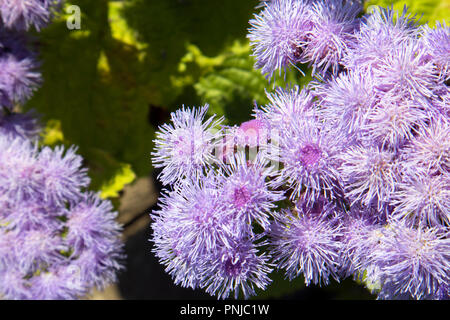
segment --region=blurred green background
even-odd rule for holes
[[[259,71],[253,69],[254,62],[246,35],[249,26],[248,22],[257,11],[258,0],[140,0],[118,1],[96,0],[66,0],[66,5],[78,5],[82,13],[80,30],[68,30],[66,23],[67,16],[64,10],[50,26],[35,36],[42,63],[43,84],[24,109],[36,109],[42,116],[45,127],[43,134],[44,143],[50,145],[58,144],[77,145],[92,178],[91,189],[102,191],[102,196],[111,199],[117,207],[122,189],[140,177],[147,176],[152,172],[150,156],[153,146],[154,133],[160,125],[168,120],[171,112],[182,106],[198,106],[209,103],[211,114],[224,115],[228,124],[238,124],[249,119],[254,103],[263,104],[267,102],[265,90],[271,91],[275,86],[304,85],[311,79],[305,66],[300,66],[308,76],[303,77],[295,68],[287,73],[286,79],[279,79],[269,84]],[[411,0],[407,1],[394,1],[394,8],[401,9],[406,3],[414,13],[423,14],[422,22],[447,19],[450,15],[450,4],[448,0]],[[286,295],[303,286],[302,279],[289,283],[279,275],[274,275],[277,279],[268,292],[261,293],[260,297],[266,298]],[[374,298],[365,290],[355,289],[354,282],[346,281],[344,286],[333,283],[327,290],[342,298]],[[388,5],[393,1],[369,0],[364,5]]]

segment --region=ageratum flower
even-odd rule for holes
[[[343,251],[341,255],[340,271],[342,275],[347,276],[353,275],[356,278],[362,278],[363,274],[371,266],[371,262],[367,257],[367,252],[371,251],[377,246],[382,235],[382,230],[383,226],[378,212],[374,208],[358,206],[353,206],[350,211],[342,215],[343,232],[343,236],[341,240],[343,247]]]
[[[448,172],[436,175],[416,167],[416,173],[403,174],[403,179],[397,183],[397,190],[393,193],[391,203],[394,207],[393,215],[410,223],[419,223],[430,226],[437,227],[441,225],[450,225],[450,175]]]
[[[410,173],[414,173],[419,168],[428,170],[432,173],[438,173],[445,174],[449,172],[450,168],[450,125],[449,118],[443,117],[435,117],[431,123],[427,126],[423,126],[416,136],[410,140],[408,145],[403,148],[401,152],[402,164],[405,169]]]
[[[379,268],[383,285],[378,297],[382,299],[407,298],[419,299],[426,298],[436,298],[442,285],[448,285],[450,282],[450,276],[448,272],[450,265],[450,240],[448,230],[443,232],[437,229],[424,227],[417,229],[408,226],[403,222],[393,221],[390,222],[388,227],[383,230],[384,235],[381,239],[381,244],[374,250],[367,253]]]
[[[303,54],[301,57],[302,62],[309,63],[312,67],[312,74],[318,73],[323,75],[330,70],[332,74],[337,74],[340,65],[349,45],[354,39],[353,35],[358,25],[357,15],[361,12],[362,8],[361,4],[356,1],[328,0],[326,1],[316,1],[312,3],[310,11],[312,25],[311,29],[307,31],[306,43]]]
[[[426,127],[430,117],[426,106],[418,101],[402,100],[398,101],[388,93],[384,95],[380,102],[368,112],[366,118],[366,123],[361,127],[364,137],[368,144],[372,143],[378,145],[383,149],[397,150],[403,146],[409,140],[413,138],[418,129]]]
[[[36,61],[34,56],[26,47],[26,39],[12,32],[6,31],[0,26],[0,103],[0,107],[7,107],[12,109],[14,102],[23,103],[30,97],[41,81],[41,74],[36,70],[39,65]]]
[[[420,39],[422,45],[424,46],[427,53],[427,56],[431,61],[437,68],[440,77],[447,81],[450,77],[450,27],[446,26],[445,20],[443,23],[437,22],[435,28],[430,28],[428,25],[422,26],[422,35]]]
[[[261,72],[267,76],[267,78],[272,78],[274,72],[278,70],[279,74],[288,67],[297,63],[302,53],[307,34],[312,26],[308,3],[308,1],[298,0],[274,0],[266,3],[264,9],[249,22],[251,26],[248,36],[253,50],[253,55],[256,59],[255,68],[261,68]]]
[[[291,126],[291,122],[295,121],[298,117],[303,117],[308,110],[312,109],[314,105],[313,98],[308,88],[300,88],[299,86],[295,86],[289,89],[277,88],[274,93],[265,92],[270,103],[255,110],[255,117],[266,123],[269,129],[282,131],[287,127]]]
[[[18,138],[13,138],[5,136],[0,136],[0,192],[5,198],[14,203],[19,203],[29,199],[35,199],[41,196],[40,172],[41,168],[36,161],[38,151],[36,146],[29,141]]]
[[[155,145],[155,150],[152,154],[153,165],[157,168],[163,168],[159,177],[160,181],[165,185],[174,183],[183,178],[191,178],[196,181],[211,164],[219,161],[213,154],[215,150],[220,144],[221,131],[214,128],[221,123],[222,118],[215,121],[213,116],[204,122],[204,118],[208,109],[208,105],[196,109],[182,108],[171,114],[172,124],[165,124],[161,126],[156,134]]]
[[[418,27],[413,17],[409,15],[406,8],[400,13],[392,8],[384,8],[378,7],[369,14],[364,16],[361,20],[359,31],[355,33],[356,41],[349,43],[349,48],[348,52],[343,59],[343,63],[347,69],[356,69],[377,67],[379,59],[384,59],[387,55],[401,47],[405,41],[409,41],[417,37]]]
[[[393,152],[382,150],[378,147],[364,147],[360,145],[356,145],[348,148],[346,152],[342,153],[339,158],[343,161],[339,170],[344,180],[346,197],[352,201],[352,205],[356,203],[360,203],[365,206],[376,205],[379,211],[390,201],[392,193],[394,192],[396,184],[399,180],[399,174],[398,163]]]
[[[108,252],[110,247],[115,245],[114,243],[120,235],[121,229],[114,219],[118,216],[113,210],[111,202],[100,199],[94,193],[88,193],[82,195],[82,200],[71,206],[65,213],[66,219],[65,226],[67,229],[65,236],[65,240],[73,251],[75,255],[79,255],[88,248],[94,248],[99,251]],[[106,215],[105,212],[112,212]]]
[[[196,260],[200,256],[212,250],[218,246],[230,246],[231,231],[234,230],[234,223],[243,223],[230,218],[230,216],[226,210],[225,205],[216,188],[212,187],[212,182],[204,180],[213,178],[208,177],[198,182],[188,181],[181,186],[177,186],[174,190],[163,195],[161,202],[161,210],[153,212],[157,219],[163,219],[168,226],[173,225],[176,229],[178,239],[174,250],[186,253],[188,260]],[[155,227],[161,226],[166,229],[165,225],[156,224]],[[155,230],[155,233],[161,233],[161,231]],[[161,249],[165,250],[167,249],[164,245]],[[162,254],[157,253],[157,255],[165,255],[164,251]]]
[[[251,229],[252,223],[257,222],[264,230],[268,229],[270,222],[271,211],[276,207],[275,203],[284,199],[282,192],[273,190],[270,186],[269,180],[273,175],[273,171],[267,160],[258,153],[254,159],[247,160],[244,152],[240,152],[230,159],[229,165],[224,168],[223,173],[220,178],[220,193],[222,200],[230,211],[233,218],[243,222]]]
[[[278,184],[281,185],[285,183],[292,189],[291,200],[299,197],[303,191],[308,202],[314,202],[318,199],[320,195],[327,194],[332,198],[336,198],[341,195],[342,182],[338,168],[339,164],[337,156],[345,146],[346,141],[339,131],[330,131],[313,118],[309,116],[291,123],[291,127],[282,132],[279,143],[279,157],[272,159],[274,161],[280,161],[283,165],[278,174]]]
[[[335,210],[334,206],[326,205],[320,213],[314,213],[308,210],[304,211],[292,212],[290,209],[284,210],[277,216],[271,228],[270,236],[273,256],[278,269],[285,269],[287,278],[291,280],[303,274],[306,284],[328,284],[330,275],[338,281],[338,270],[340,258],[340,253],[342,249],[341,244],[338,240],[342,235],[342,229],[340,224],[336,223],[337,219],[329,219],[330,210]]]
[[[42,189],[42,197],[47,202],[59,204],[65,202],[73,203],[78,201],[81,195],[80,190],[89,185],[90,179],[87,175],[87,169],[82,167],[83,158],[76,154],[76,148],[72,147],[66,150],[62,147],[57,147],[53,149],[45,146],[40,152],[37,158],[37,164],[40,168],[39,176]]]
[[[199,282],[198,270],[199,264],[199,259],[193,260],[189,258],[189,249],[185,250],[182,241],[182,226],[179,225],[177,218],[179,213],[173,205],[172,197],[168,196],[164,196],[159,200],[160,204],[161,210],[152,212],[152,222],[151,227],[153,232],[150,240],[154,245],[152,250],[159,260],[161,264],[165,266],[165,271],[172,277],[175,284],[194,289],[198,288]]]
[[[398,105],[404,98],[414,100],[421,100],[434,96],[434,89],[437,85],[439,81],[437,74],[435,65],[426,59],[427,53],[418,40],[405,41],[394,50],[392,50],[382,58],[378,60],[377,65],[372,68],[377,90],[390,95],[393,100],[398,99]]]
[[[272,270],[269,260],[270,256],[264,253],[259,254],[258,247],[267,244],[263,242],[255,245],[255,239],[241,239],[237,238],[235,244],[231,248],[223,247],[217,248],[210,258],[203,263],[199,271],[202,276],[201,286],[208,294],[215,295],[220,299],[225,299],[233,293],[236,300],[241,292],[245,300],[251,296],[255,294],[255,287],[264,290],[272,282],[268,275]]]
[[[38,31],[42,28],[47,25],[52,15],[52,11],[56,5],[60,3],[60,0],[2,0],[0,4],[0,19],[7,28],[22,30],[29,30],[33,25]]]
[[[8,198],[14,198],[18,201],[23,201],[31,199],[38,201],[42,200],[46,203],[54,203],[58,205],[67,201],[72,202],[78,201],[81,194],[81,188],[87,187],[90,181],[87,175],[87,170],[82,167],[82,158],[75,154],[75,148],[64,150],[61,146],[54,149],[46,147],[38,152],[37,147],[30,142],[20,138],[10,139],[4,137],[0,137],[0,150],[2,150],[0,157],[0,161],[2,165],[0,169],[0,175],[1,189]]]
[[[343,130],[349,134],[360,134],[359,130],[367,121],[368,112],[374,107],[378,100],[378,98],[374,90],[373,74],[369,71],[357,70],[344,72],[326,82],[315,85],[314,93],[319,99],[319,103],[321,107],[319,110],[320,118],[331,124],[339,130]]]

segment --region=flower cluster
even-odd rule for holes
[[[31,97],[33,93],[42,81],[41,75],[38,69],[39,63],[36,58],[36,53],[30,49],[29,43],[29,39],[22,29],[13,24],[11,19],[19,19],[18,13],[12,13],[22,9],[27,12],[26,8],[32,4],[28,1],[2,1],[0,4],[0,125],[0,133],[24,138],[35,139],[40,128],[37,115],[32,112],[24,114],[17,113],[17,106],[23,104]],[[6,23],[6,19],[11,20],[11,23]],[[10,15],[5,15],[7,11]]]
[[[261,11],[250,22],[249,36],[258,68],[269,78],[296,64],[309,64],[316,79],[304,87],[279,88],[267,93],[269,104],[254,108],[254,118],[238,127],[222,127],[222,143],[208,131],[211,119],[201,126],[198,111],[183,111],[173,117],[176,129],[164,127],[156,143],[155,162],[173,173],[172,189],[162,196],[161,209],[155,213],[154,232],[155,252],[177,283],[186,286],[203,288],[223,299],[240,284],[245,297],[253,293],[252,286],[265,287],[269,280],[268,273],[272,268],[284,270],[289,280],[303,275],[306,284],[328,284],[331,278],[337,281],[347,277],[361,280],[382,299],[448,299],[450,256],[450,195],[449,60],[450,30],[445,23],[437,23],[435,27],[421,26],[406,11],[398,12],[390,8],[378,8],[359,17],[362,9],[359,1],[270,0],[260,4]],[[255,254],[255,243],[264,243],[264,253]],[[190,133],[179,140],[177,131]],[[194,172],[189,168],[199,164],[201,169]]]
[[[110,201],[103,200],[96,194],[87,191],[90,181],[82,165],[83,159],[75,153],[76,149],[59,147],[54,148],[38,146],[40,127],[37,115],[32,111],[24,113],[17,112],[20,106],[29,99],[41,80],[35,55],[28,47],[26,36],[21,32],[33,25],[38,30],[48,22],[51,8],[56,1],[45,0],[41,1],[0,0],[0,298],[13,299],[75,299],[84,296],[94,287],[102,288],[116,278],[117,271],[122,268],[123,246],[120,240],[121,227],[115,220],[116,214]]]
[[[87,175],[87,170],[82,168],[82,158],[75,154],[75,148],[64,150],[61,146],[54,149],[47,147],[40,149],[33,143],[23,138],[0,135],[0,294],[8,299],[74,299],[84,295],[94,286],[101,288],[109,282],[114,280],[122,258],[122,245],[120,241],[120,227],[115,221],[116,214],[109,201],[100,199],[96,194],[84,191],[90,181]]]
[[[161,128],[160,139],[156,140],[155,165],[160,164],[164,160],[165,166],[160,176],[163,183],[170,172],[169,187],[162,196],[160,208],[152,213],[154,251],[176,283],[186,287],[203,288],[210,293],[226,299],[232,292],[237,298],[241,289],[245,298],[255,294],[255,288],[263,289],[271,282],[267,275],[272,269],[269,263],[269,255],[260,252],[260,248],[267,243],[261,238],[269,231],[271,212],[275,207],[275,203],[283,199],[281,192],[274,190],[268,182],[269,178],[272,174],[266,160],[258,156],[248,162],[243,152],[220,156],[218,151],[224,149],[221,140],[217,139],[221,132],[212,133],[219,122],[211,126],[213,119],[204,119],[207,110],[207,106],[197,109],[184,109],[171,115],[174,126],[166,125]]]

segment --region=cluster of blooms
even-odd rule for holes
[[[34,53],[27,48],[25,35],[20,32],[32,25],[38,29],[48,21],[50,7],[53,1],[1,0],[0,5],[0,298],[13,299],[75,299],[85,295],[95,286],[102,289],[108,282],[115,280],[117,271],[122,268],[123,246],[120,240],[121,227],[115,220],[116,214],[110,201],[100,199],[98,195],[87,191],[90,182],[86,169],[82,168],[83,159],[75,153],[75,147],[66,150],[62,147],[51,148],[38,146],[40,127],[35,112],[18,113],[15,107],[29,99],[41,79]]]
[[[419,25],[406,9],[400,13],[391,9],[378,8],[363,16],[360,1],[271,0],[264,3],[260,12],[250,23],[249,36],[258,68],[269,77],[299,63],[308,63],[317,78],[305,87],[279,88],[268,94],[269,104],[254,108],[254,119],[233,128],[217,128],[220,122],[204,121],[206,110],[184,109],[172,115],[173,125],[165,125],[157,135],[154,165],[164,168],[160,176],[161,182],[171,186],[161,200],[161,210],[154,212],[153,238],[156,254],[179,285],[201,288],[224,299],[234,290],[238,297],[239,284],[245,297],[254,293],[254,286],[263,288],[270,282],[269,273],[273,268],[284,270],[288,279],[303,275],[306,284],[328,284],[331,277],[337,281],[349,277],[364,281],[382,299],[448,299],[450,294],[450,157],[449,96],[450,28],[438,22],[434,28]],[[255,251],[256,242],[265,246],[260,254]],[[252,151],[248,157],[242,151],[242,146]]]
[[[120,241],[120,227],[115,220],[116,215],[109,200],[102,200],[95,194],[83,191],[90,183],[86,170],[82,168],[82,158],[75,154],[75,149],[71,148],[65,151],[61,146],[54,149],[46,147],[40,149],[31,141],[18,137],[0,135],[0,295],[8,299],[74,299],[86,294],[94,286],[101,288],[110,281],[115,280],[116,272],[120,267],[122,245]]]

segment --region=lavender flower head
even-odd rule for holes
[[[417,229],[406,226],[403,222],[391,221],[388,227],[384,229],[384,237],[381,238],[381,243],[375,250],[368,252],[375,265],[379,267],[382,284],[382,288],[379,297],[384,299],[403,298],[411,298],[415,299],[430,298],[435,298],[441,286],[450,284],[450,279],[448,271],[450,266],[450,239],[447,231],[443,232],[438,229],[420,227]]]
[[[343,63],[347,69],[376,68],[379,60],[384,58],[392,52],[394,52],[406,42],[416,38],[418,31],[417,22],[408,14],[406,6],[401,13],[391,8],[384,8],[378,7],[374,10],[363,17],[359,27],[359,31],[355,33],[356,41],[350,42],[348,51],[343,59]]]
[[[319,111],[320,118],[340,130],[347,133],[356,135],[361,139],[361,129],[368,121],[367,117],[370,110],[372,110],[379,100],[375,92],[375,86],[372,72],[359,69],[341,73],[337,76],[324,83],[315,84],[314,94],[318,97],[319,101],[318,103],[321,107]]]
[[[354,32],[358,25],[356,16],[362,11],[361,4],[355,1],[330,0],[326,1],[314,1],[311,6],[312,27],[307,33],[305,49],[301,58],[301,62],[310,63],[312,66],[312,74],[318,72],[323,75],[330,70],[332,74],[337,74],[340,65],[350,43],[354,41]]]
[[[292,123],[290,128],[281,134],[279,144],[279,159],[273,159],[274,161],[279,160],[283,165],[278,174],[278,183],[282,184],[286,183],[292,189],[291,200],[299,197],[303,189],[309,202],[313,203],[318,199],[320,194],[328,194],[331,198],[336,198],[340,196],[342,192],[342,182],[340,174],[338,171],[339,162],[337,157],[345,146],[346,142],[344,137],[338,132],[332,132],[321,126],[314,116],[305,116],[305,118],[296,121]]]
[[[291,65],[295,65],[299,60],[302,51],[303,44],[306,39],[307,33],[312,27],[311,19],[308,7],[308,1],[298,0],[275,0],[266,3],[261,13],[257,15],[250,22],[251,26],[248,37],[253,48],[253,54],[256,60],[255,68],[261,68],[261,72],[269,78],[278,70],[280,76],[282,71]]]
[[[26,39],[12,32],[6,31],[0,25],[0,107],[5,107],[12,109],[14,103],[23,103],[30,97],[41,81],[41,75],[37,70],[38,64],[35,59],[34,54],[29,51],[26,46]]]
[[[414,174],[405,174],[404,178],[398,184],[398,188],[392,196],[391,204],[395,206],[392,215],[411,224],[417,224],[426,225],[434,227],[445,226],[450,226],[450,174],[436,175],[428,171],[418,169]]]
[[[308,88],[300,88],[299,86],[295,86],[289,89],[277,88],[273,93],[267,92],[266,93],[269,102],[266,106],[262,106],[259,108],[254,108],[256,119],[265,122],[268,129],[279,130],[284,130],[290,126],[291,126],[291,122],[295,121],[296,119],[305,115],[307,111],[311,110],[315,105],[313,101],[313,97]]]
[[[396,183],[399,181],[399,172],[398,163],[393,152],[381,150],[379,147],[370,147],[366,148],[360,145],[351,146],[345,153],[340,154],[341,164],[340,171],[344,180],[346,197],[352,201],[352,205],[360,203],[365,206],[370,206],[374,205],[380,210],[390,201],[392,193],[394,192]]]
[[[0,19],[7,28],[21,30],[28,30],[33,26],[38,31],[48,24],[52,15],[52,11],[60,2],[60,0],[3,0],[0,4]]]
[[[245,154],[243,152],[235,155],[225,169],[220,180],[220,193],[226,205],[235,219],[244,223],[251,228],[252,223],[257,222],[264,230],[268,229],[270,222],[271,211],[276,207],[275,203],[284,199],[282,192],[273,190],[268,182],[269,179],[274,176],[274,170],[269,165],[268,161],[262,157],[260,153],[256,155],[255,159],[247,161]]]
[[[270,234],[272,250],[274,258],[277,268],[286,270],[286,277],[291,280],[303,273],[307,286],[311,283],[316,284],[328,284],[330,275],[337,280],[339,278],[337,273],[339,264],[341,245],[338,239],[342,234],[341,225],[329,219],[329,215],[335,216],[335,208],[329,204],[318,213],[311,210],[303,211],[304,210],[297,211],[285,210],[280,213],[274,223]]]
[[[253,241],[242,239],[238,239],[237,243],[231,248],[219,248],[210,259],[205,262],[199,271],[202,276],[202,282],[201,287],[203,287],[207,293],[214,294],[220,299],[226,299],[230,294],[234,292],[234,298],[237,299],[241,291],[245,300],[255,294],[255,287],[264,290],[272,282],[268,275],[272,270],[271,265],[269,262],[270,256],[264,253],[259,254],[258,247],[267,244],[263,243],[254,244],[255,238]]]
[[[205,121],[204,118],[208,109],[208,105],[197,109],[191,109],[183,108],[171,114],[173,124],[164,124],[157,133],[157,137],[155,140],[155,150],[152,154],[153,165],[157,168],[163,168],[159,179],[165,184],[171,184],[185,177],[196,179],[212,164],[219,161],[213,154],[214,150],[219,146],[221,131],[214,128],[220,124],[222,119],[214,120],[214,116]]]
[[[435,28],[431,28],[427,25],[422,27],[422,34],[420,40],[423,45],[426,49],[427,54],[430,60],[437,68],[440,77],[447,81],[450,77],[450,27],[446,26],[445,20],[443,23],[437,22]]]

